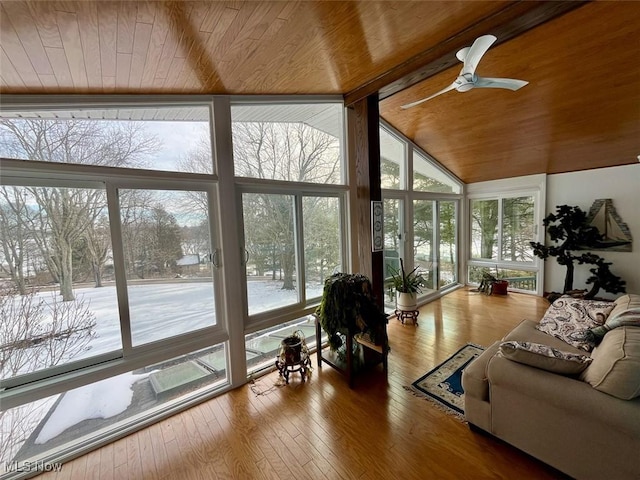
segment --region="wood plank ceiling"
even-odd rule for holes
[[[532,9],[537,2],[473,1],[350,1],[279,1],[173,2],[151,1],[1,1],[0,16],[0,94],[105,93],[132,94],[344,94],[348,97],[366,86],[384,87],[398,67],[417,68],[425,52],[463,47],[462,42],[497,28],[507,9]],[[479,89],[462,95],[454,91],[408,111],[399,110],[400,105],[437,91],[454,79],[460,67],[454,67],[381,101],[381,115],[466,182],[545,172],[550,173],[632,163],[640,152],[640,2],[590,3],[491,49],[482,61],[477,73],[527,79],[531,84],[518,92]]]

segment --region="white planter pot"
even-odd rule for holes
[[[415,293],[405,293],[397,292],[396,303],[398,310],[403,311],[413,311],[417,310],[417,297]]]

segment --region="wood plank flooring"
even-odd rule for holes
[[[388,325],[391,349],[387,376],[379,367],[357,378],[355,388],[351,391],[342,375],[325,365],[319,369],[315,364],[312,379],[303,385],[298,374],[292,374],[289,386],[273,389],[278,373],[272,373],[258,379],[253,387],[247,385],[199,405],[70,462],[59,472],[40,475],[38,480],[81,479],[170,479],[193,480],[224,479],[448,479],[542,479],[566,478],[558,472],[499,440],[471,431],[467,425],[402,389],[468,342],[488,346],[525,318],[539,319],[549,304],[539,297],[511,293],[505,297],[480,295],[467,289],[460,289],[420,309],[419,326],[403,325],[393,317]]]

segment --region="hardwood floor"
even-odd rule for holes
[[[525,318],[540,318],[549,304],[542,298],[519,294],[488,297],[466,289],[461,289],[421,308],[418,327],[403,325],[393,317],[388,324],[391,350],[387,377],[379,367],[357,378],[355,388],[351,391],[342,375],[326,365],[319,369],[315,364],[312,379],[303,385],[298,374],[292,374],[289,386],[272,389],[277,379],[277,372],[261,377],[253,386],[247,385],[192,408],[70,462],[59,472],[40,475],[38,480],[83,479],[216,479],[221,478],[257,479],[307,478],[312,479],[514,479],[541,479],[564,478],[560,473],[506,444],[489,436],[473,432],[463,423],[402,389],[466,343],[488,346]]]

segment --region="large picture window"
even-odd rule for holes
[[[459,253],[458,241],[459,211],[458,205],[462,196],[462,184],[439,166],[436,161],[382,121],[380,129],[381,181],[384,203],[384,273],[386,281],[385,305],[388,311],[395,310],[395,294],[391,281],[391,275],[399,270],[401,258],[406,271],[417,269],[426,282],[419,297],[422,301],[434,296],[439,292],[458,283]]]
[[[537,240],[536,218],[540,218],[541,211],[539,187],[536,183],[537,178],[517,180],[529,189],[516,190],[513,185],[503,182],[473,185],[471,197],[469,201],[469,238],[468,281],[474,285],[481,282],[483,274],[487,273],[509,281],[509,289],[529,292],[539,292],[541,270],[537,259],[533,254],[530,242]]]
[[[0,366],[0,463],[26,462],[97,442],[116,431],[193,400],[194,396],[210,394],[228,384],[225,322],[219,317],[220,303],[216,183],[211,134],[210,108],[208,104],[122,107],[102,107],[22,109],[3,106],[0,116]],[[108,392],[112,403],[105,407],[83,408],[88,399],[96,404]]]

